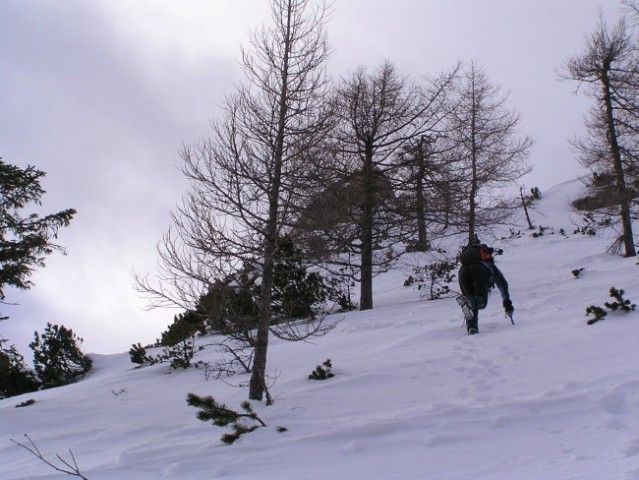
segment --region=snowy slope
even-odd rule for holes
[[[605,253],[612,232],[592,236],[572,235],[575,226],[567,204],[579,185],[572,181],[545,192],[532,221],[555,229],[535,239],[521,225],[522,238],[494,243],[506,252],[497,259],[511,286],[516,323],[515,327],[503,315],[497,291],[480,317],[480,335],[467,337],[455,299],[424,301],[416,290],[401,286],[409,272],[397,270],[375,280],[375,310],[347,314],[330,334],[307,343],[290,344],[273,339],[269,353],[270,373],[277,378],[271,389],[276,403],[268,407],[254,402],[254,407],[267,426],[245,436],[231,447],[220,443],[221,429],[195,419],[196,410],[185,403],[187,392],[211,396],[235,409],[248,392],[222,382],[206,381],[201,370],[171,371],[164,364],[136,370],[126,354],[94,357],[95,371],[81,383],[0,401],[0,479],[13,480],[65,478],[10,441],[30,436],[48,459],[72,450],[83,473],[92,480],[203,479],[282,480],[483,479],[622,480],[639,479],[639,313],[611,315],[593,326],[586,326],[585,308],[590,304],[604,305],[610,287],[624,288],[627,298],[639,302],[636,259],[625,259]],[[307,374],[329,357],[337,376],[325,381],[308,381]],[[213,359],[216,352],[206,348],[197,359]],[[28,408],[14,408],[29,397],[38,401]],[[570,272],[585,268],[579,279]],[[287,427],[287,432],[278,433],[277,426]]]

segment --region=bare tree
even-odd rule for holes
[[[416,229],[409,234],[415,239],[408,245],[417,251],[427,251],[432,241],[447,230],[453,223],[458,203],[456,199],[460,197],[459,182],[455,177],[450,175],[450,155],[451,143],[447,132],[441,131],[427,135],[423,135],[409,143],[398,156],[399,170],[397,189],[400,195],[400,200],[406,209],[406,216],[411,219]],[[445,112],[450,112],[449,107],[446,107]]]
[[[409,184],[414,194],[414,200],[413,204],[416,218],[417,238],[414,247],[416,251],[427,251],[429,246],[427,231],[426,211],[428,210],[427,187],[428,174],[432,172],[431,163],[431,148],[433,140],[425,135],[422,135],[414,144],[410,146],[402,157],[402,166],[406,167],[409,173],[405,183]]]
[[[604,206],[616,210],[622,226],[621,240],[627,257],[636,255],[632,226],[631,208],[633,199],[637,197],[637,192],[628,185],[628,179],[638,172],[639,162],[639,145],[637,141],[639,130],[639,59],[636,46],[623,18],[611,31],[601,17],[598,27],[587,39],[582,53],[568,60],[565,66],[564,77],[587,87],[586,93],[594,102],[585,123],[590,137],[575,142],[582,164],[595,172],[589,186],[595,188],[602,186],[606,189]],[[611,177],[610,183],[600,181],[606,176]]]
[[[449,117],[449,130],[454,147],[450,159],[450,171],[452,176],[457,178],[465,195],[464,203],[458,206],[466,213],[465,224],[469,240],[475,236],[477,227],[503,220],[509,213],[504,202],[499,200],[495,193],[496,189],[512,186],[517,179],[530,172],[530,168],[526,162],[532,141],[529,137],[519,135],[520,115],[507,108],[507,95],[503,94],[498,86],[491,84],[485,73],[472,61],[464,74],[459,77],[457,87],[458,100],[452,113]]]
[[[398,200],[394,190],[393,177],[397,166],[395,161],[396,155],[410,141],[433,130],[441,120],[439,111],[434,108],[453,74],[449,75],[432,89],[422,89],[398,74],[391,63],[385,62],[371,75],[362,66],[347,77],[336,90],[333,99],[333,111],[337,122],[334,129],[335,153],[339,167],[332,191],[342,190],[348,198],[338,201],[342,206],[337,209],[349,209],[347,221],[334,213],[334,223],[341,223],[342,229],[333,229],[333,233],[338,232],[339,238],[348,242],[347,251],[356,254],[360,260],[359,270],[360,292],[360,310],[373,309],[372,279],[375,273],[384,270],[395,255],[393,245],[406,239],[404,226],[398,220]]]
[[[309,163],[314,159],[313,153],[325,136],[327,124],[324,106],[329,84],[325,69],[328,50],[325,34],[326,7],[312,9],[310,0],[272,0],[272,26],[256,31],[251,38],[251,51],[242,50],[242,59],[247,81],[226,102],[223,120],[213,122],[212,138],[183,148],[184,173],[192,184],[182,204],[172,215],[174,227],[165,235],[159,246],[161,270],[156,283],[141,278],[139,286],[156,300],[155,305],[179,305],[190,310],[217,279],[245,267],[260,273],[259,317],[255,335],[253,365],[249,386],[249,399],[262,400],[266,387],[265,379],[269,332],[272,325],[272,301],[274,258],[282,232],[290,221],[292,209],[307,188]]]

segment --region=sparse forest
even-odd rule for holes
[[[252,442],[268,439],[266,451],[309,452],[298,446],[310,439],[332,459],[349,454],[371,464],[372,452],[435,458],[455,444],[481,444],[498,429],[512,436],[489,444],[516,452],[515,437],[530,427],[551,462],[541,458],[549,472],[569,453],[574,464],[599,461],[596,441],[579,443],[589,456],[565,446],[586,436],[593,440],[609,429],[609,440],[624,436],[623,460],[630,465],[625,473],[637,475],[638,438],[631,435],[639,407],[633,373],[618,362],[601,362],[609,346],[623,345],[619,358],[626,361],[631,339],[618,334],[621,322],[636,318],[636,306],[621,287],[602,291],[592,272],[608,279],[618,273],[630,295],[637,254],[636,226],[639,219],[639,6],[635,0],[620,0],[626,14],[612,26],[601,15],[597,27],[584,38],[582,49],[559,66],[560,78],[589,100],[584,137],[569,139],[577,162],[588,171],[579,188],[570,187],[570,213],[578,212],[584,222],[573,230],[539,223],[536,207],[544,198],[538,187],[528,188],[520,183],[533,170],[530,159],[535,141],[525,130],[524,117],[503,86],[476,60],[451,62],[449,68],[417,78],[404,74],[391,58],[376,65],[356,64],[338,79],[329,74],[331,50],[327,33],[332,8],[323,0],[269,0],[270,20],[252,32],[239,57],[243,77],[225,97],[207,138],[184,144],[179,153],[181,173],[188,185],[157,245],[158,271],[134,274],[135,287],[150,307],[179,311],[153,345],[131,344],[130,363],[117,360],[118,375],[108,372],[117,362],[81,351],[83,340],[70,328],[47,321],[44,331],[32,334],[33,365],[0,332],[0,399],[73,384],[94,373],[89,385],[114,384],[106,400],[81,387],[79,399],[97,399],[97,407],[71,402],[81,420],[94,416],[86,430],[99,440],[133,433],[113,465],[103,460],[101,450],[85,455],[94,472],[117,472],[138,461],[143,476],[160,463],[165,477],[204,471],[213,476],[253,468],[261,476],[265,456]],[[0,305],[11,303],[11,290],[31,290],[33,275],[52,253],[66,253],[57,236],[77,215],[74,209],[41,215],[44,171],[7,164],[0,158]],[[451,340],[457,319],[441,300],[457,295],[458,250],[479,238],[504,242],[472,265],[503,260],[515,273],[513,293],[530,342],[518,350],[505,341],[516,326],[511,299],[506,317],[492,305],[467,302],[465,311],[485,309],[487,332],[496,334],[500,346]],[[196,455],[210,452],[208,437],[178,418],[135,424],[135,416],[152,409],[148,391],[161,397],[162,413],[171,412],[182,393],[196,418],[220,428],[219,442],[246,448],[225,447],[234,463],[214,471]],[[85,479],[73,451],[52,457],[25,433],[23,441],[10,440],[56,472]],[[574,334],[574,296],[581,302],[596,289],[604,304],[585,307],[588,334]],[[41,407],[52,418],[62,398],[49,391],[11,407]],[[554,188],[547,219],[576,222],[563,207]],[[215,380],[215,396],[183,392],[202,381]],[[295,458],[289,476],[325,460]],[[590,266],[592,245],[603,253],[607,241],[613,254]],[[299,375],[305,347],[320,355]],[[492,262],[485,283],[489,295],[500,272]],[[573,345],[580,346],[561,369],[554,368]],[[186,442],[169,456],[176,430]],[[146,431],[161,431],[152,452]],[[529,443],[518,462],[529,465]],[[104,433],[104,415],[116,426]],[[443,472],[457,468],[454,454]],[[405,279],[396,289],[398,264]],[[520,257],[506,259],[510,244]],[[84,424],[68,434],[83,437]],[[334,330],[343,338],[325,343]],[[176,458],[189,448],[193,453],[188,459]],[[564,273],[549,264],[561,260]],[[278,467],[291,459],[273,458]],[[601,335],[601,344],[587,335]]]
[[[523,205],[529,228],[534,229],[528,209],[533,203],[517,182],[531,170],[528,159],[533,140],[522,131],[521,116],[502,89],[477,62],[459,62],[446,71],[415,80],[403,74],[390,60],[376,66],[359,65],[338,80],[328,75],[327,6],[306,0],[272,0],[270,23],[254,31],[240,59],[246,77],[227,98],[221,116],[213,120],[211,137],[182,147],[183,175],[191,182],[181,205],[172,212],[172,225],[159,243],[160,270],[156,276],[137,275],[137,289],[149,298],[151,307],[177,307],[183,310],[158,343],[169,350],[153,361],[171,358],[178,350],[187,356],[176,363],[188,366],[195,352],[190,338],[215,331],[227,338],[217,346],[226,358],[215,367],[217,375],[249,374],[249,399],[271,401],[267,363],[270,336],[296,341],[331,331],[325,315],[342,309],[372,310],[374,276],[390,269],[405,252],[431,252],[429,264],[417,268],[430,282],[431,297],[438,297],[448,290],[437,286],[442,278],[451,278],[452,253],[430,251],[440,238],[454,235],[470,239],[506,222]],[[636,33],[630,23],[639,17],[635,2],[626,0],[628,18],[611,29],[602,19],[597,30],[588,37],[583,52],[565,63],[563,78],[584,86],[594,105],[586,123],[590,136],[574,141],[581,163],[593,170],[586,196],[574,203],[600,225],[622,225],[618,242],[627,257],[636,255],[632,219],[637,217],[639,183],[636,149],[639,62]],[[39,203],[42,192],[38,180],[45,174],[32,168],[21,171],[3,163],[4,232],[13,232],[15,240],[6,242],[0,291],[4,300],[4,285],[28,290],[32,269],[43,266],[44,256],[63,248],[52,242],[58,230],[69,223],[75,212],[71,209],[42,218],[15,215],[29,202]],[[23,358],[1,338],[6,364],[23,366]],[[131,353],[143,362],[150,359],[138,343]],[[434,274],[444,264],[447,272]]]
[[[209,330],[219,324],[220,303],[211,295],[245,295],[246,304],[224,312],[226,365],[239,365],[239,372],[250,371],[249,399],[270,401],[266,364],[269,334],[299,341],[331,330],[322,320],[336,305],[353,308],[353,287],[359,284],[359,310],[373,309],[373,277],[386,270],[407,250],[426,251],[438,235],[464,232],[472,236],[478,230],[506,220],[516,201],[493,201],[497,187],[515,187],[515,181],[530,170],[525,161],[532,141],[518,132],[519,115],[511,110],[507,100],[476,65],[453,65],[449,71],[416,83],[388,61],[373,69],[361,65],[340,80],[331,80],[326,72],[328,52],[325,34],[326,7],[315,8],[310,0],[276,0],[272,2],[272,23],[254,33],[249,48],[243,50],[244,83],[228,98],[223,117],[215,121],[211,138],[183,148],[184,173],[193,186],[173,215],[173,227],[165,235],[159,247],[162,270],[157,278],[138,277],[138,289],[149,296],[153,306],[178,306],[199,315]],[[297,288],[281,284],[283,265],[276,260],[292,247],[304,263],[291,268],[307,268],[315,274],[314,307],[293,308],[292,300],[281,297]]]

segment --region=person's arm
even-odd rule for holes
[[[502,272],[498,269],[496,265],[493,265],[494,274],[495,278],[495,283],[500,292],[503,302],[502,302],[504,309],[508,315],[512,315],[514,308],[511,300],[509,295],[509,291],[508,284]]]

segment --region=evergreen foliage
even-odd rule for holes
[[[315,272],[308,273],[302,261],[302,251],[297,248],[290,237],[281,237],[275,257],[273,280],[273,289],[272,300],[274,312],[285,318],[314,317],[314,308],[328,299],[328,289],[320,275]]]
[[[76,211],[69,209],[41,217],[37,213],[22,214],[23,209],[30,204],[41,205],[41,199],[45,192],[40,183],[45,173],[30,166],[23,169],[6,163],[0,157],[0,301],[5,299],[4,288],[9,285],[22,290],[30,289],[33,283],[28,279],[36,268],[43,267],[45,257],[56,250],[64,253],[63,248],[54,243],[60,228],[68,226]]]
[[[257,327],[259,311],[258,302],[260,291],[256,283],[257,274],[246,264],[240,271],[229,274],[226,278],[215,281],[206,294],[201,296],[192,314],[204,319],[205,325],[213,331],[231,335],[242,334]]]
[[[635,310],[636,305],[629,300],[624,298],[624,290],[611,287],[609,295],[616,300],[612,302],[605,302],[604,305],[610,312],[620,311],[628,313]],[[593,317],[586,322],[589,326],[603,319],[607,316],[608,312],[599,306],[592,305],[586,308],[586,315],[593,315]]]
[[[530,191],[531,192],[528,198],[532,201],[540,200],[542,197],[541,190],[537,187],[532,187]]]
[[[131,362],[141,365],[147,363],[151,365],[158,363],[162,363],[169,361],[171,368],[176,369],[181,368],[186,369],[190,367],[195,353],[194,343],[191,337],[178,342],[173,345],[164,346],[162,354],[154,356],[148,355],[145,348],[139,343],[133,344],[129,352]]]
[[[262,292],[257,280],[260,274],[247,262],[241,270],[230,274],[225,278],[215,282],[206,294],[201,297],[194,311],[187,312],[183,320],[202,330],[205,326],[216,332],[234,335],[245,333],[256,328],[259,316],[259,300]],[[275,321],[304,317],[314,317],[319,306],[333,294],[333,289],[325,284],[324,279],[317,273],[308,271],[303,262],[303,254],[290,237],[284,236],[279,239],[274,257],[272,302],[271,306]]]
[[[584,271],[584,268],[582,267],[577,269],[572,270],[572,275],[576,278],[580,278]]]
[[[170,347],[174,346],[188,339],[198,333],[205,333],[203,321],[195,312],[187,311],[187,312],[175,315],[173,321],[161,335],[160,345]]]
[[[265,427],[266,425],[257,415],[248,401],[242,402],[241,407],[244,413],[237,412],[217,402],[212,396],[200,397],[190,392],[187,396],[187,404],[200,409],[197,414],[198,419],[206,422],[211,421],[215,426],[224,427],[230,426],[233,432],[223,434],[221,440],[227,444],[232,444],[242,435],[253,431],[260,427]],[[258,424],[248,425],[242,422],[246,418]]]
[[[7,341],[4,339],[0,339],[0,399],[38,390],[40,383],[32,371],[25,367],[24,358],[13,345],[7,349],[2,345]]]
[[[454,281],[456,275],[452,273],[456,266],[455,262],[447,260],[433,262],[423,266],[414,267],[413,271],[414,275],[410,275],[404,282],[404,286],[409,286],[416,285],[418,290],[426,290],[429,300],[434,300],[443,298],[451,293],[450,289],[448,284]]]
[[[349,265],[339,268],[340,275],[332,276],[328,281],[329,284],[328,299],[336,304],[340,306],[340,311],[345,312],[356,310],[358,307],[357,303],[353,301],[352,297],[353,289],[355,286],[355,282],[352,275],[354,269]],[[349,269],[352,274],[345,274]]]
[[[195,353],[194,341],[192,339],[185,339],[171,346],[165,346],[161,358],[168,360],[172,369],[176,369],[180,368],[185,369],[189,368]]]
[[[625,293],[623,289],[617,289],[612,287],[609,292],[610,296],[616,300],[612,302],[605,302],[605,307],[612,311],[618,311],[629,312],[635,310],[636,306],[635,304],[631,303],[631,301],[623,298],[624,293]]]
[[[34,367],[42,384],[43,388],[55,387],[71,383],[80,376],[88,372],[92,366],[92,360],[81,352],[79,345],[83,340],[75,334],[72,329],[48,323],[42,335],[35,331],[35,339],[29,346],[34,352]]]
[[[36,400],[32,399],[29,399],[25,401],[20,403],[15,406],[17,408],[22,408],[30,406],[36,403]]]
[[[132,362],[141,365],[145,363],[155,363],[152,357],[148,356],[144,347],[138,342],[137,344],[133,344],[129,351],[130,357]]]
[[[603,319],[607,316],[607,312],[603,308],[599,306],[592,305],[586,308],[586,315],[593,315],[593,318],[589,319],[587,322],[588,325],[592,325],[598,321]]]
[[[335,376],[332,370],[332,363],[330,359],[328,359],[321,365],[317,365],[314,371],[308,376],[309,380],[325,380],[331,378]]]

